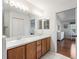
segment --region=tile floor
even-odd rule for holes
[[[51,51],[49,52],[44,56],[40,59],[71,59],[67,57],[58,53],[54,53]]]

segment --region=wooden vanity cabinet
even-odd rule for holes
[[[42,52],[41,40],[37,41],[37,59],[40,59],[42,53],[41,50]]]
[[[7,59],[25,59],[25,46],[21,46],[19,47],[18,47],[10,49],[7,50]]]
[[[50,50],[50,41],[51,37],[48,37],[46,40],[46,44],[47,48],[46,46],[47,52]]]
[[[40,57],[41,57],[45,54],[50,50],[50,43],[51,37],[46,37],[48,38],[44,38],[40,40],[27,44],[25,44],[25,45],[13,48],[7,50],[7,59],[40,59]]]
[[[42,54],[43,56],[46,52],[46,47],[47,49],[46,44],[46,38],[42,40]]]
[[[37,59],[36,46],[36,42],[32,42],[34,43],[27,44],[26,47],[26,53],[25,51],[26,55],[26,59]]]

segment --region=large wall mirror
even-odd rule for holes
[[[35,21],[37,17],[37,15],[31,12],[27,11],[20,10],[18,7],[18,9],[14,7],[10,6],[9,8],[8,5],[5,4],[6,6],[4,10],[4,14],[3,25],[3,35],[7,37],[20,37],[24,36],[29,35],[32,33],[33,35],[35,28]],[[17,10],[18,10],[18,11],[17,12]]]

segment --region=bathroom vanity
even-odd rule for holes
[[[3,35],[7,37],[5,39],[6,43],[5,41],[6,47],[4,48],[7,48],[3,51],[8,51],[4,53],[4,54],[6,58],[4,59],[40,59],[40,57],[41,57],[45,54],[50,50],[50,45],[51,35],[46,35],[44,34],[50,34],[50,32],[48,33],[48,32],[50,29],[49,24],[50,26],[49,21],[50,23],[49,19],[47,19],[48,17],[45,18],[38,14],[42,12],[43,13],[41,9],[38,8],[32,4],[27,1],[26,0],[26,4],[22,3],[21,5],[19,1],[18,2],[18,4],[24,7],[24,9],[19,8],[21,7],[17,8],[16,7],[16,6],[9,5],[11,4],[9,3],[14,1],[12,0],[11,0],[6,3],[3,4],[5,5],[4,12],[3,27]],[[24,11],[25,8],[24,6],[28,6],[28,11],[26,7],[26,11],[25,9]],[[17,2],[15,2],[16,3],[17,5]],[[7,54],[7,58],[6,56]]]
[[[51,40],[51,37],[50,36],[44,37],[43,36],[41,37],[41,36],[37,36],[40,37],[40,39],[37,38],[34,38],[34,40],[30,41],[27,40],[28,42],[25,43],[25,40],[24,43],[22,41],[20,42],[21,44],[18,43],[18,41],[17,42],[18,44],[16,45],[16,43],[15,44],[13,42],[10,42],[6,44],[10,44],[11,43],[11,44],[14,44],[12,47],[11,45],[7,45],[7,59],[39,59],[44,55],[50,50],[50,40]],[[33,38],[32,38],[33,39]]]

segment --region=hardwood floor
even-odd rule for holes
[[[71,39],[64,38],[66,39],[64,39],[61,41],[57,41],[57,52],[64,55],[68,57],[70,57],[70,52],[71,44],[75,43],[75,39],[71,40]]]

